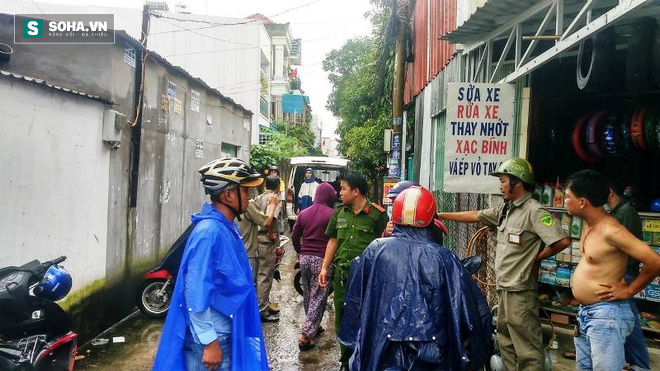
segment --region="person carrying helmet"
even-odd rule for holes
[[[436,211],[436,202],[431,192],[419,186],[411,186],[399,194],[394,201],[392,216],[395,225],[392,237],[375,239],[351,264],[339,339],[342,344],[354,350],[350,363],[350,370],[453,370],[480,369],[487,360],[492,330],[492,317],[485,298],[457,256],[446,248],[434,242],[432,232]]]
[[[269,370],[255,290],[250,266],[240,231],[232,221],[247,210],[251,189],[260,185],[264,180],[242,160],[229,157],[212,161],[199,169],[202,185],[212,202],[204,205],[199,213],[192,215],[192,221],[195,225],[186,243],[169,310],[154,363],[153,370],[252,370]]]
[[[501,194],[505,202],[498,206],[484,210],[444,213],[438,213],[440,219],[459,222],[480,222],[489,227],[497,229],[497,239],[495,263],[496,284],[498,295],[498,315],[497,319],[498,341],[505,370],[544,370],[544,356],[537,290],[538,278],[538,266],[541,261],[563,250],[571,244],[571,240],[555,218],[537,201],[532,196],[534,177],[532,165],[525,159],[514,157],[502,163],[497,170],[489,175],[499,177]]]

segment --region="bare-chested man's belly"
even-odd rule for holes
[[[621,281],[625,273],[625,261],[621,263],[621,257],[613,254],[609,259],[599,259],[600,261],[596,263],[589,262],[587,258],[583,256],[573,275],[571,283],[573,295],[582,305],[588,305],[603,301],[596,293],[606,288],[599,285],[601,283],[613,283]]]

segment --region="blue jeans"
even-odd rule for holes
[[[184,342],[184,353],[186,365],[188,371],[208,371],[202,362],[202,360],[204,349],[204,345],[195,342],[189,330]],[[222,371],[231,371],[231,344],[230,333],[222,333],[218,333],[218,341],[222,351],[222,364],[215,370]]]
[[[625,363],[624,348],[625,339],[631,333],[634,326],[634,320],[632,311],[629,301],[615,301],[613,302],[601,302],[585,306],[580,306],[578,313],[578,320],[580,335],[574,339],[576,351],[576,366],[578,370],[591,370],[604,371],[608,370],[621,371]]]
[[[631,309],[635,318],[635,322],[634,327],[631,333],[625,340],[625,360],[629,363],[632,370],[639,371],[650,371],[650,358],[644,336],[641,329],[638,310],[635,303],[635,299],[631,298],[630,303]],[[628,274],[626,274],[625,279],[627,284],[633,281],[636,276]]]

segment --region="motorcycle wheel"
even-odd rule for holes
[[[298,271],[295,276],[294,279],[294,285],[296,292],[298,292],[301,296],[303,295],[302,280],[302,275],[300,271]],[[331,287],[329,293],[328,291],[328,295],[332,294],[333,290],[333,287]]]
[[[295,276],[294,279],[294,284],[295,290],[299,293],[297,294],[303,295],[302,280],[302,275],[300,271],[298,271]]]
[[[172,285],[169,284],[161,298],[158,294],[166,283],[168,281],[164,279],[152,279],[144,282],[137,291],[137,305],[140,311],[146,315],[153,318],[161,318],[165,317],[170,306],[172,294]]]

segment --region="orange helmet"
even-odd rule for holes
[[[399,194],[394,201],[392,212],[392,219],[395,224],[400,225],[406,225],[419,228],[424,228],[432,223],[436,214],[436,202],[434,197],[430,191],[420,186],[411,186]]]

